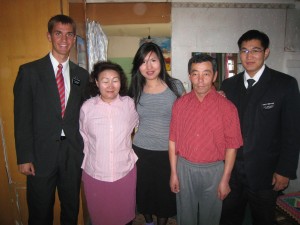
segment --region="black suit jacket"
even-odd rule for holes
[[[290,76],[271,69],[266,67],[259,81],[253,86],[252,94],[244,110],[244,116],[240,118],[244,144],[243,149],[243,154],[245,171],[250,188],[257,190],[263,190],[272,188],[272,176],[274,172],[291,179],[295,179],[300,146],[300,98],[299,91],[296,79]],[[228,99],[232,101],[241,113],[242,108],[241,93],[245,92],[243,76],[243,72],[234,77],[224,80],[221,88],[225,93]]]
[[[14,109],[15,131],[15,140],[18,164],[33,162],[37,176],[49,175],[55,169],[58,153],[62,128],[63,129],[70,147],[70,152],[78,162],[79,167],[83,158],[83,141],[79,131],[79,114],[80,108],[83,102],[88,96],[88,83],[89,77],[88,72],[70,61],[69,63],[70,73],[70,93],[65,112],[64,118],[61,118],[61,111],[59,95],[52,64],[49,55],[36,61],[21,65],[14,85]]]

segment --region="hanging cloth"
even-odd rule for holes
[[[88,19],[86,23],[87,43],[88,64],[88,71],[91,73],[94,64],[100,61],[107,61],[107,54],[108,40],[99,23],[95,21],[88,21]]]

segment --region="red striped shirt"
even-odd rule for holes
[[[207,94],[202,102],[199,101],[194,91],[192,91],[177,100],[173,105],[169,139],[175,143],[176,153],[182,157],[192,162],[201,163],[206,163],[224,160],[226,149],[231,148],[237,149],[243,144],[238,114],[236,107],[229,100],[217,93],[213,87],[212,90]]]

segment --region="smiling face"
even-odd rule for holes
[[[158,57],[156,53],[153,52],[149,52],[144,59],[143,63],[140,65],[139,69],[141,74],[143,75],[146,80],[153,80],[158,78],[161,70],[161,65]]]
[[[269,48],[265,49],[263,47],[260,40],[255,39],[251,40],[242,42],[240,50],[240,58],[243,66],[249,75],[252,77],[256,74],[263,65],[269,54]]]
[[[208,61],[204,62],[198,63],[193,63],[191,64],[191,68],[189,76],[189,78],[192,84],[193,89],[195,92],[199,101],[200,99],[201,102],[211,89],[217,77],[217,72],[214,73],[212,63]]]
[[[120,77],[118,73],[116,71],[112,70],[104,70],[98,75],[98,79],[96,80],[96,84],[99,90],[101,99],[105,102],[109,103],[113,101],[118,96],[121,86]]]
[[[65,61],[69,56],[70,51],[73,46],[74,45],[76,40],[76,36],[73,31],[73,28],[71,24],[63,24],[59,22],[55,24],[51,33],[48,32],[47,35],[48,40],[52,43],[52,53],[55,58],[61,63]]]

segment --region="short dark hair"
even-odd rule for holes
[[[213,73],[216,73],[218,71],[217,67],[217,63],[216,59],[211,56],[207,54],[202,53],[200,54],[196,54],[191,57],[188,63],[188,72],[190,75],[192,66],[193,62],[194,63],[211,62],[213,70]]]
[[[71,24],[73,28],[73,33],[76,34],[76,24],[74,20],[70,17],[62,14],[60,14],[53,16],[48,22],[48,32],[51,34],[53,30],[54,25],[57,23],[67,24]]]
[[[128,90],[127,85],[127,78],[124,71],[120,65],[109,61],[102,61],[94,64],[93,69],[93,70],[91,73],[91,80],[92,78],[91,87],[91,95],[94,96],[98,95],[99,93],[99,89],[96,84],[96,79],[98,82],[99,74],[102,72],[108,70],[112,70],[118,73],[118,74],[120,78],[121,85],[119,93],[120,96],[124,96],[127,95]]]
[[[239,50],[240,48],[241,50],[241,46],[244,41],[249,41],[255,39],[260,41],[264,49],[270,48],[269,47],[269,45],[270,41],[268,36],[263,32],[256,30],[249,30],[240,37],[237,43],[238,43]]]

